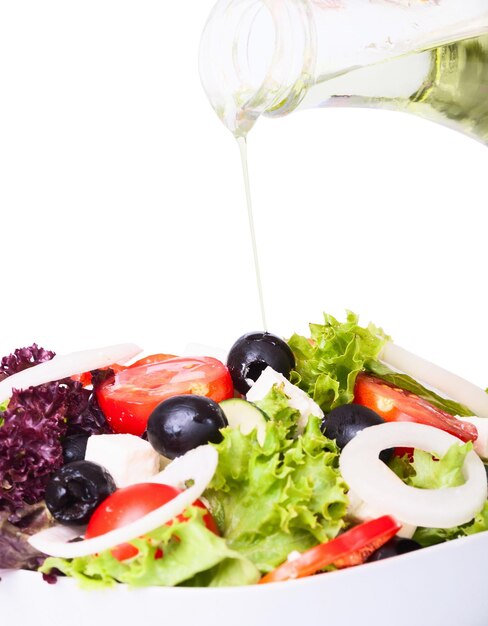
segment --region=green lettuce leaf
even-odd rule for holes
[[[465,482],[462,469],[466,456],[473,447],[472,442],[464,444],[455,444],[451,446],[447,453],[436,461],[430,454],[420,450],[414,450],[414,461],[410,463],[407,456],[400,458],[394,457],[390,463],[390,467],[403,481],[412,486],[425,489],[432,489],[454,487],[461,485]],[[477,514],[473,520],[463,525],[446,529],[428,528],[418,528],[412,538],[424,547],[430,546],[460,537],[467,536],[488,530],[488,501],[482,510]]]
[[[129,542],[138,548],[139,552],[137,556],[121,563],[113,557],[110,550],[91,556],[72,559],[47,558],[39,571],[48,573],[55,568],[79,581],[81,587],[86,589],[110,587],[120,582],[136,587],[155,586],[224,586],[243,585],[256,583],[260,577],[259,571],[248,559],[229,548],[223,538],[217,536],[206,528],[202,520],[204,510],[191,506],[187,513],[189,519],[182,521],[174,520],[171,526],[166,525],[146,535],[146,539],[137,539]],[[156,558],[158,550],[163,552],[162,558]]]
[[[397,387],[415,394],[430,403],[437,408],[444,411],[453,416],[468,417],[474,415],[473,411],[461,404],[451,400],[442,397],[433,391],[428,389],[408,375],[396,372],[381,362],[375,361],[371,361],[367,363],[367,369],[372,373],[389,383]]]
[[[488,501],[481,511],[477,514],[473,520],[466,524],[448,529],[422,528],[418,528],[414,535],[413,539],[424,547],[434,545],[454,539],[471,535],[488,530]]]
[[[338,448],[320,432],[320,419],[311,417],[302,436],[295,439],[292,436],[298,413],[288,408],[285,394],[277,385],[259,405],[271,418],[266,427],[266,438],[262,447],[258,444],[255,431],[246,436],[233,429],[224,429],[224,440],[216,446],[219,453],[219,464],[215,475],[205,494],[215,518],[229,546],[250,560],[263,572],[267,572],[286,560],[289,553],[295,550],[302,551],[335,537],[343,527],[348,500],[346,493],[347,488],[338,471]]]
[[[407,456],[400,458],[394,456],[389,466],[407,485],[423,489],[434,489],[461,486],[465,481],[462,470],[466,456],[474,448],[471,441],[464,444],[453,444],[444,456],[433,458],[432,454],[415,448],[413,462],[410,463]]]
[[[288,342],[296,360],[296,367],[292,373],[291,382],[296,384],[310,395],[326,413],[337,406],[353,401],[356,377],[366,367],[368,362],[377,359],[389,337],[380,329],[370,324],[366,329],[358,325],[359,317],[348,311],[346,323],[340,323],[333,316],[325,314],[325,321],[324,325],[310,324],[311,339],[294,334]]]

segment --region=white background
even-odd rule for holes
[[[213,0],[166,1],[48,0],[0,0],[0,299],[0,353],[34,341],[60,352],[132,340],[153,351],[179,351],[188,341],[228,347],[239,334],[260,327],[238,151],[234,141],[212,111],[201,88],[197,69],[199,37]],[[270,330],[286,335],[320,319],[323,309],[339,315],[348,307],[385,328],[398,342],[486,386],[488,382],[486,199],[487,148],[461,135],[416,118],[394,113],[338,109],[297,113],[281,120],[261,120],[249,137],[250,165]]]

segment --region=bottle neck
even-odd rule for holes
[[[383,63],[416,52],[420,52],[488,32],[488,8],[486,0],[397,0],[393,3],[386,0],[372,3],[368,0],[229,0],[220,0],[215,7],[203,33],[200,52],[200,71],[203,85],[214,108],[226,126],[237,136],[245,136],[262,114],[273,116],[283,115],[293,111],[308,93],[307,100],[313,103],[317,99],[308,97],[315,87],[359,69],[379,66]],[[380,70],[371,88],[381,97],[395,87],[395,78]],[[411,74],[412,92],[429,68],[428,53],[417,62],[416,74]]]

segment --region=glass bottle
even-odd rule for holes
[[[413,113],[454,128],[484,143],[488,143],[488,0],[220,0],[214,7],[203,33],[200,51],[200,72],[203,85],[213,107],[223,122],[236,137],[245,137],[260,115],[279,116],[308,107],[355,106],[384,108]]]

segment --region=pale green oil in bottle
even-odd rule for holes
[[[483,142],[488,144],[488,34],[477,38],[461,41],[436,49],[432,53],[432,68],[428,78],[418,91],[409,98],[405,103],[399,102],[399,109],[403,106],[410,112],[445,124],[461,131]]]
[[[321,76],[296,109],[330,106],[380,108],[411,113],[457,130],[488,145],[488,34],[474,38],[462,40],[440,47],[394,58],[375,65],[356,68],[334,76]],[[283,103],[267,114],[273,116],[282,114],[290,103]]]

